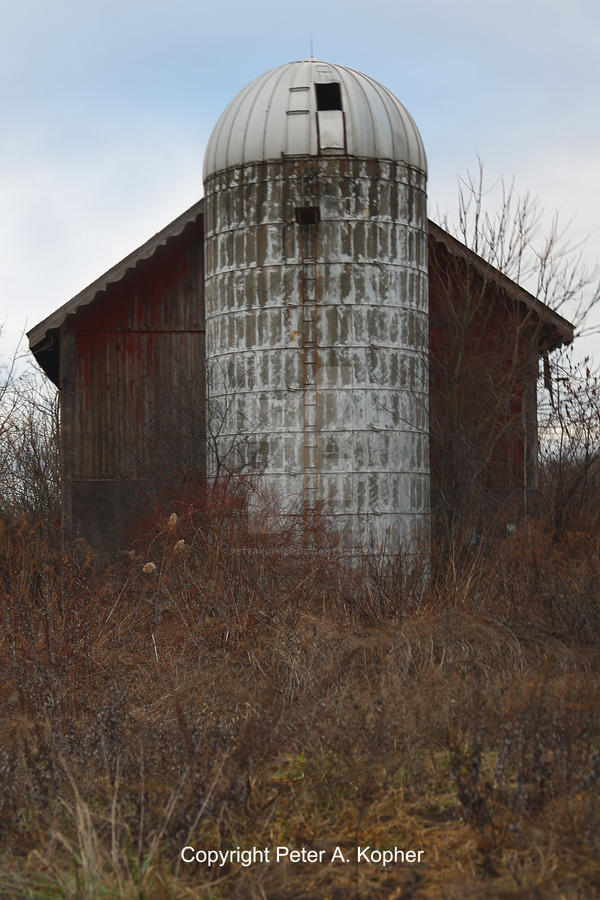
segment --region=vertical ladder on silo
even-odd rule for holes
[[[302,367],[303,389],[303,427],[304,435],[303,460],[304,464],[303,507],[305,517],[312,517],[318,513],[319,498],[318,393],[318,355],[317,332],[318,289],[317,266],[317,224],[302,226]]]

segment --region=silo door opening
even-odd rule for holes
[[[340,151],[345,149],[345,124],[341,94],[341,85],[337,82],[315,83],[317,107],[317,121],[319,145],[319,151]]]
[[[337,82],[329,82],[315,84],[317,103],[317,110],[322,111],[342,111],[341,94],[341,85]]]

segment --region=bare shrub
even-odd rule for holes
[[[26,514],[30,519],[43,521],[48,524],[57,523],[59,512],[59,419],[57,390],[35,368],[21,366],[16,351],[10,362],[0,368],[0,515],[7,519],[15,515]]]
[[[554,376],[550,384],[552,391],[548,393],[541,409],[540,505],[548,519],[555,541],[563,537],[566,531],[589,531],[597,535],[600,531],[600,514],[597,500],[600,493],[600,377],[589,357],[577,362],[570,347],[554,364]]]

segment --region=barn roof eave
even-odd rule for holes
[[[205,199],[202,198],[182,214],[72,298],[27,332],[30,349],[48,376],[56,383],[58,376],[57,367],[52,365],[50,349],[56,342],[56,334],[69,316],[73,315],[82,307],[90,304],[102,292],[112,285],[121,281],[124,276],[141,262],[151,258],[159,247],[163,246],[171,239],[180,235],[187,226],[198,219],[203,213]]]
[[[538,316],[541,325],[539,346],[540,354],[556,349],[562,345],[570,344],[574,338],[574,325],[546,304],[505,275],[432,220],[428,220],[429,235],[436,241],[442,243],[452,255],[462,257],[468,260],[486,281],[493,281],[511,298],[525,306]]]

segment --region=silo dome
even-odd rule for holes
[[[383,159],[406,164],[427,173],[427,163],[422,140],[415,123],[406,109],[388,89],[372,78],[353,69],[314,59],[306,59],[276,67],[253,80],[230,102],[213,130],[205,155],[204,178],[231,167],[288,157],[315,156],[325,153],[364,158]]]

